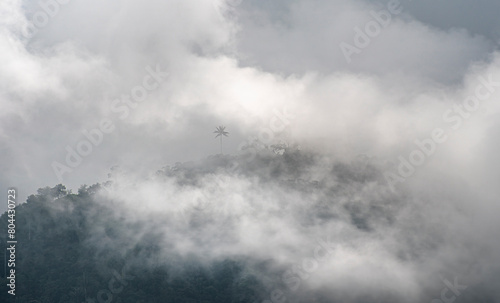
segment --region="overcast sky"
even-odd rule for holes
[[[356,27],[363,30],[374,17],[369,13],[388,9],[386,1],[145,1],[69,1],[65,4],[43,6],[35,2],[7,0],[0,5],[2,62],[0,69],[2,113],[0,130],[1,150],[1,188],[16,186],[23,197],[40,187],[62,183],[75,190],[82,184],[105,180],[110,167],[116,165],[147,171],[180,161],[195,160],[218,152],[218,144],[211,133],[217,125],[226,125],[232,136],[225,142],[227,153],[235,153],[238,145],[268,126],[274,110],[283,111],[285,107],[297,114],[292,125],[294,139],[306,144],[332,145],[333,141],[341,142],[345,151],[369,150],[395,154],[421,132],[428,131],[442,123],[441,111],[466,92],[468,82],[476,82],[475,76],[489,69],[494,71],[500,21],[495,16],[500,4],[495,1],[480,1],[471,6],[465,1],[402,1],[378,35],[369,39],[369,45],[347,59],[340,46],[344,42],[355,47]],[[61,182],[54,170],[54,162],[66,165],[67,147],[74,149],[85,138],[82,131],[98,128],[102,120],[108,117],[115,128],[77,166],[63,172]],[[161,85],[149,91],[146,100],[133,106],[117,100],[143,82],[147,67],[169,74]],[[486,126],[483,120],[473,126],[494,129],[494,124]],[[117,109],[120,105],[128,108],[128,115]]]
[[[8,187],[17,187],[20,202],[39,188],[62,183],[76,192],[80,185],[106,181],[113,166],[132,175],[112,197],[122,202],[130,217],[137,212],[137,201],[144,199],[144,212],[166,211],[159,197],[194,203],[197,192],[148,181],[149,176],[166,165],[202,159],[220,152],[220,142],[214,136],[215,127],[223,124],[230,135],[222,141],[224,154],[237,154],[244,143],[257,140],[273,143],[286,142],[299,145],[302,151],[324,156],[328,164],[318,161],[309,173],[330,180],[329,164],[340,162],[348,166],[363,157],[391,176],[400,204],[386,213],[398,213],[394,225],[381,223],[372,235],[358,230],[346,219],[318,224],[300,222],[313,209],[305,209],[300,195],[269,183],[266,188],[252,178],[228,179],[233,187],[214,191],[209,179],[199,191],[214,199],[222,197],[258,206],[257,216],[242,209],[235,210],[235,243],[206,242],[209,253],[246,252],[285,263],[306,254],[313,238],[328,232],[340,232],[337,255],[308,283],[329,290],[328,281],[336,281],[340,290],[346,290],[349,280],[418,296],[420,282],[438,278],[437,268],[452,268],[464,273],[477,264],[474,281],[484,281],[495,290],[500,270],[491,265],[499,262],[498,230],[500,153],[500,57],[498,52],[500,37],[499,1],[436,0],[432,1],[290,0],[265,1],[227,0],[93,0],[0,1],[0,188],[6,196]],[[342,187],[339,196],[370,214],[372,200],[394,197],[371,181]],[[424,260],[401,261],[400,250],[415,254]],[[290,202],[290,213],[277,216],[274,207],[280,211],[284,201]],[[166,223],[192,234],[191,226],[170,221]],[[319,205],[332,194],[328,192],[310,199]],[[415,163],[410,177],[401,177],[409,162]],[[199,231],[208,240],[215,228]],[[340,268],[338,277],[331,278],[331,267]],[[384,285],[385,277],[400,284]],[[332,206],[346,212],[338,201]],[[184,249],[198,247],[178,244]]]
[[[499,75],[497,51],[500,31],[500,19],[496,18],[500,5],[497,1],[401,1],[397,11],[367,46],[347,59],[340,46],[344,42],[355,47],[355,28],[363,29],[374,18],[370,11],[387,10],[388,1],[268,1],[210,0],[86,1],[72,0],[43,8],[45,2],[5,0],[0,5],[0,77],[2,109],[0,123],[0,188],[17,187],[22,200],[40,187],[63,183],[75,191],[79,185],[105,181],[110,168],[116,165],[135,171],[148,172],[179,161],[195,160],[219,152],[219,146],[212,133],[217,125],[225,125],[231,136],[224,141],[224,152],[236,153],[239,145],[268,126],[276,111],[293,113],[290,137],[304,147],[331,152],[341,158],[361,152],[397,161],[398,155],[411,151],[414,139],[426,137],[432,129],[443,124],[442,112],[474,91],[478,76]],[[498,177],[498,161],[493,157],[498,149],[497,105],[492,97],[457,134],[432,160],[447,159],[445,170],[449,174],[457,164],[475,169],[474,181]],[[83,133],[99,127],[104,119],[112,128],[75,169],[67,164],[68,147],[74,150],[86,138]],[[142,84],[149,70],[161,70],[164,82],[148,91],[144,101],[129,106],[122,98]],[[480,185],[496,191],[492,182]],[[55,173],[55,165],[64,173]]]

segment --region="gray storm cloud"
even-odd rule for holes
[[[400,1],[399,9],[362,48],[355,45],[360,31],[366,35],[367,24],[377,21],[371,12],[388,10],[389,1],[199,1],[40,1],[3,0],[0,6],[0,96],[1,188],[16,186],[25,197],[40,187],[61,183],[52,165],[55,161],[71,169],[62,175],[62,182],[71,188],[106,180],[110,168],[117,165],[128,173],[113,173],[113,187],[104,194],[121,212],[140,222],[151,216],[154,223],[177,232],[164,238],[165,246],[173,245],[178,253],[194,253],[207,259],[244,254],[276,263],[276,278],[296,263],[313,256],[318,239],[335,238],[335,251],[301,284],[328,297],[360,300],[371,290],[381,290],[391,300],[418,302],[431,288],[439,299],[443,272],[450,281],[456,276],[472,285],[488,281],[494,287],[500,272],[490,264],[498,264],[497,219],[499,188],[499,129],[500,63],[494,19],[459,19],[453,16],[437,17],[431,2]],[[240,166],[236,172],[216,171],[196,176],[197,186],[180,186],[174,177],[151,177],[158,168],[178,162],[194,161],[218,153],[220,147],[211,134],[215,126],[224,124],[232,134],[224,143],[225,154],[241,154],[240,147],[256,140],[271,144],[283,141],[299,145],[302,152],[317,157],[299,177],[309,182],[320,181],[322,190],[290,189],[284,179],[261,183],[270,173]],[[104,119],[114,126],[74,168],[67,163],[68,148],[78,152],[79,143],[88,139],[83,132],[98,129]],[[169,75],[140,102],[133,93],[143,85],[149,69],[159,69]],[[476,5],[471,16],[484,12],[488,17],[497,3]],[[360,49],[347,60],[340,46],[342,41]],[[352,169],[362,170],[363,179],[353,182]],[[123,118],[117,106],[125,106],[128,114]],[[324,211],[337,219],[328,220],[321,216]],[[363,175],[372,166],[375,177]],[[435,10],[446,12],[441,3]],[[137,211],[136,203],[140,200],[143,206]],[[45,23],[35,17],[47,16]]]

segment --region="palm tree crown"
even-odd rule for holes
[[[222,135],[227,137],[227,136],[229,133],[225,131],[225,126],[220,126],[215,129],[217,130],[213,132],[218,134],[216,136],[215,138],[218,138],[216,137],[222,136]]]
[[[225,131],[225,126],[218,126],[220,127],[216,127],[216,131],[213,132],[218,134],[215,137],[215,138],[220,137],[221,151],[221,155],[222,153],[222,138],[223,136],[227,137],[229,133]]]

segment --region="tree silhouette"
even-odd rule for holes
[[[215,129],[217,130],[213,132],[218,134],[216,136],[215,138],[220,137],[221,153],[222,155],[222,140],[223,136],[225,136],[227,137],[229,133],[225,131],[225,126],[220,126]]]

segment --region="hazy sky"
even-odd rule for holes
[[[232,213],[238,219],[231,231],[238,241],[228,243],[207,240],[206,249],[214,255],[247,252],[285,264],[308,254],[314,237],[339,232],[339,251],[309,282],[311,288],[328,289],[327,281],[335,281],[339,290],[349,289],[349,281],[409,294],[408,302],[417,297],[426,278],[440,280],[436,273],[442,267],[464,273],[474,266],[473,281],[485,281],[495,288],[500,271],[490,264],[498,264],[498,230],[500,153],[500,57],[498,51],[500,39],[499,1],[436,0],[432,1],[290,0],[267,1],[225,0],[58,0],[27,1],[4,0],[0,1],[0,189],[6,194],[8,187],[17,187],[21,201],[38,188],[62,183],[75,192],[80,185],[106,181],[111,168],[117,166],[129,176],[110,197],[123,203],[123,211],[131,216],[143,212],[166,212],[162,203],[175,200],[195,203],[197,193],[241,202]],[[211,179],[204,180],[202,188],[191,191],[147,179],[158,169],[178,162],[193,161],[219,153],[220,146],[212,131],[224,124],[231,135],[224,139],[224,153],[235,154],[246,141],[286,142],[298,144],[303,151],[326,157],[310,168],[309,177],[330,181],[328,166],[343,162],[347,167],[362,156],[374,163],[383,172],[397,178],[409,174],[394,186],[400,203],[393,210],[391,194],[373,182],[342,185],[339,197],[348,197],[349,206],[371,215],[373,199],[388,202],[387,214],[398,213],[394,225],[379,222],[373,235],[358,230],[345,218],[321,224],[300,222],[320,215],[304,208],[300,195],[269,184],[264,187],[253,178],[227,178],[231,188],[218,188]],[[178,240],[179,251],[197,250],[189,237]],[[195,233],[188,224],[167,221],[181,233]],[[209,240],[212,232],[222,232],[216,222],[199,232]],[[332,198],[329,192],[311,198],[311,206]],[[401,262],[400,251],[417,254],[417,258]],[[289,214],[275,215],[284,207],[290,202]],[[343,178],[342,165],[331,186]],[[329,206],[346,213],[337,200]],[[146,207],[137,212],[137,201],[143,199]],[[246,212],[246,205],[256,205],[256,213]],[[408,162],[419,163],[408,173]],[[338,276],[332,277],[330,268],[338,268]]]
[[[355,28],[363,29],[374,18],[370,12],[387,9],[388,1],[241,1],[235,0],[183,1],[87,1],[71,0],[66,3],[5,0],[0,4],[0,76],[2,113],[0,121],[1,161],[0,188],[17,187],[23,199],[40,187],[62,182],[75,191],[83,183],[89,184],[106,180],[110,168],[116,165],[135,171],[148,172],[179,161],[195,160],[218,152],[219,146],[212,133],[216,125],[225,125],[231,136],[224,141],[225,152],[234,154],[241,143],[268,126],[276,110],[293,112],[290,137],[305,147],[330,152],[342,157],[365,152],[396,161],[399,155],[412,150],[414,139],[426,137],[432,129],[444,124],[441,114],[473,90],[479,76],[498,75],[497,55],[500,21],[496,17],[500,4],[496,1],[400,1],[399,10],[360,53],[353,53],[349,64],[340,47],[342,41],[354,46]],[[437,154],[432,160],[438,162],[439,156],[447,160],[446,169],[460,165],[474,167],[477,175],[496,178],[497,161],[492,163],[498,144],[497,106],[491,101],[477,112],[472,122],[443,147],[448,153]],[[82,132],[97,128],[104,119],[109,119],[113,129],[75,168],[63,173],[61,182],[54,171],[54,162],[66,165],[67,147],[74,149],[86,138]],[[146,79],[148,67],[168,74],[160,85],[148,91],[144,102],[127,104],[122,97],[131,94]]]
[[[435,109],[417,100],[419,95],[438,98],[461,91],[473,66],[491,64],[497,48],[500,21],[496,17],[500,4],[496,1],[479,1],[473,4],[464,1],[401,1],[399,8],[402,12],[394,15],[378,36],[348,63],[339,46],[343,41],[354,46],[355,27],[362,28],[373,18],[370,12],[388,8],[386,1],[168,1],[70,1],[66,3],[5,0],[0,6],[2,63],[0,68],[2,113],[0,122],[1,162],[0,188],[16,186],[23,197],[40,187],[59,183],[52,166],[53,161],[65,164],[66,146],[74,148],[84,138],[82,131],[98,127],[102,119],[109,117],[116,128],[71,172],[64,174],[63,183],[75,190],[81,183],[91,183],[105,179],[108,169],[115,165],[148,170],[176,162],[197,159],[217,152],[219,146],[212,136],[212,130],[219,124],[225,124],[232,135],[226,142],[226,152],[235,152],[238,145],[268,123],[274,109],[295,108],[300,114],[295,121],[296,139],[314,136],[333,140],[337,136],[349,141],[363,140],[362,149],[381,139],[377,134],[371,133],[374,110],[383,110],[394,119],[379,118],[390,128],[413,119],[423,124],[421,117],[403,106],[420,107],[432,116]],[[157,65],[170,75],[161,86],[148,93],[148,97],[123,120],[113,107],[113,101],[142,83],[147,65],[154,69]],[[26,35],[26,27],[34,22],[37,33]],[[448,99],[428,101],[439,104],[454,101]]]

